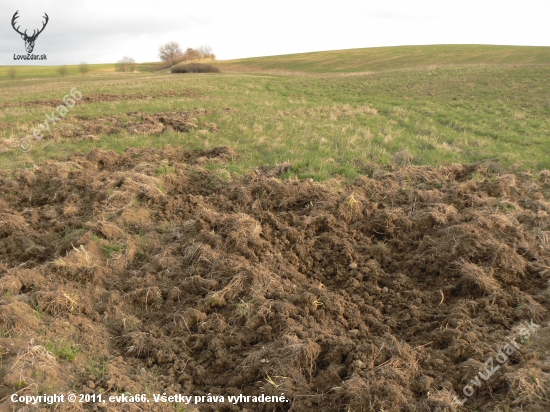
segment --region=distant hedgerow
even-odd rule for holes
[[[171,68],[171,73],[219,73],[220,69],[214,65],[202,63],[181,63],[176,65]]]

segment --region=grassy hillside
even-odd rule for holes
[[[538,64],[550,64],[550,47],[497,46],[485,45],[435,45],[431,46],[411,46],[355,49],[261,57],[223,61],[219,62],[223,71],[278,71],[320,73],[342,73],[393,70],[415,67],[481,64],[495,65]]]
[[[74,76],[46,81],[39,79],[20,82],[0,81],[0,100],[3,106],[0,110],[0,169],[37,164],[52,158],[62,159],[74,152],[88,153],[93,148],[110,149],[121,153],[130,147],[159,147],[167,145],[180,145],[187,148],[206,148],[224,145],[232,146],[240,155],[230,163],[218,166],[241,175],[260,165],[293,164],[287,175],[324,180],[336,174],[355,177],[371,164],[432,165],[455,163],[497,162],[509,168],[534,169],[550,169],[550,97],[549,93],[550,71],[544,66],[519,67],[509,66],[469,66],[412,70],[349,76],[315,77],[227,73],[215,74],[119,73],[101,76]],[[17,147],[20,139],[30,134],[61,101],[62,97],[74,86],[89,100],[78,103],[43,141],[34,142],[32,150],[24,154]],[[177,129],[160,127],[160,121],[176,125]]]
[[[297,72],[314,74],[333,73],[351,73],[374,72],[412,68],[438,67],[456,65],[550,65],[550,47],[470,45],[435,45],[431,46],[410,46],[354,49],[318,52],[218,61],[214,63],[226,72],[257,72],[288,73]],[[16,66],[18,79],[62,77],[57,73],[58,66]],[[91,64],[89,74],[108,74],[115,71],[115,63]],[[148,62],[136,64],[136,72],[146,73],[159,63]],[[69,65],[67,76],[80,75],[77,65]],[[0,66],[0,79],[8,79],[8,69],[12,66]]]

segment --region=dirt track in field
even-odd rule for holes
[[[494,375],[479,385],[464,406],[464,410],[549,410],[548,311],[550,307],[550,172],[513,174],[479,166],[412,167],[389,170],[372,166],[353,183],[280,180],[277,176],[290,165],[258,170],[243,179],[229,180],[222,172],[203,169],[207,162],[225,162],[239,155],[228,147],[196,152],[171,147],[160,149],[130,149],[123,155],[94,149],[88,156],[72,156],[65,162],[47,163],[32,170],[17,170],[0,176],[0,320],[2,363],[0,394],[5,410],[14,406],[5,398],[12,394],[63,393],[158,393],[194,395],[285,395],[286,403],[217,403],[192,405],[186,410],[255,411],[455,411],[452,395],[464,398],[462,390],[484,367],[484,362],[512,336],[520,346]],[[541,326],[529,339],[519,337],[517,326],[527,321]],[[84,405],[85,410],[137,410],[135,405]],[[141,410],[181,410],[170,404],[140,405]],[[64,403],[57,409],[74,410]]]

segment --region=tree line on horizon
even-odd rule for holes
[[[8,70],[7,74],[9,79],[14,80],[18,79],[18,72],[16,67],[12,66],[8,69]],[[90,70],[89,64],[85,62],[81,62],[78,66],[78,68],[79,72],[83,75],[89,72]],[[61,65],[56,68],[56,72],[63,77],[68,73],[68,67],[65,63],[64,65]]]
[[[159,57],[163,63],[162,63],[151,70],[161,70],[171,67],[180,63],[189,62],[200,60],[214,60],[216,56],[213,52],[211,47],[207,45],[203,45],[197,48],[188,47],[184,52],[178,42],[170,41],[159,47]],[[120,72],[134,72],[136,68],[136,61],[131,57],[125,56],[115,63],[115,69]],[[90,71],[89,65],[85,62],[81,62],[78,66],[79,72],[83,75]],[[18,70],[14,67],[10,67],[7,74],[11,80],[16,80],[18,76]],[[61,65],[55,71],[63,77],[68,73],[68,69],[67,65]]]
[[[207,45],[203,45],[197,48],[188,47],[184,52],[179,43],[174,41],[170,41],[159,47],[159,58],[163,63],[154,68],[153,70],[160,70],[165,69],[180,63],[201,60],[214,60],[216,56],[213,52],[211,47]],[[132,72],[135,70],[136,62],[132,57],[125,56],[115,64],[116,70],[123,72]]]

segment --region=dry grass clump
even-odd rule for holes
[[[197,292],[201,293],[208,292],[212,291],[218,288],[219,282],[215,279],[211,279],[205,278],[199,275],[195,275],[186,278],[181,284],[183,290],[190,292]]]
[[[356,217],[361,216],[364,206],[364,202],[356,194],[352,193],[339,205],[339,215],[346,221],[352,221]]]
[[[258,297],[262,297],[266,295],[270,294],[276,291],[284,291],[284,286],[280,278],[266,268],[260,267],[252,272],[252,283],[250,288],[250,292],[252,296]]]
[[[321,348],[317,343],[310,339],[302,340],[294,335],[285,335],[283,338],[285,359],[289,359],[296,368],[307,373],[310,379],[313,374],[316,360],[321,352]]]
[[[74,292],[65,291],[60,289],[44,292],[38,292],[36,296],[38,301],[38,305],[41,311],[49,314],[53,316],[57,316],[63,313],[75,314],[80,311],[79,295]]]
[[[108,240],[116,240],[120,238],[124,235],[124,231],[116,225],[112,223],[106,222],[99,222],[97,226],[97,230]]]
[[[326,105],[322,106],[300,107],[294,110],[286,110],[278,112],[282,116],[298,116],[302,118],[308,118],[314,120],[321,120],[325,121],[328,117],[332,120],[338,120],[343,117],[366,115],[374,116],[379,114],[379,111],[374,107],[367,105],[362,105],[354,107],[348,104],[342,105],[334,105],[330,106]]]
[[[184,281],[184,285],[194,287],[198,286],[200,287],[205,286],[207,290],[210,290],[217,285],[204,285],[201,279],[212,278],[212,273],[215,267],[218,267],[223,260],[220,256],[221,252],[214,250],[210,245],[193,241],[186,246],[182,246],[182,260],[181,265],[185,266],[186,276],[186,280]],[[207,283],[213,279],[207,279]],[[192,279],[192,284],[189,283]]]
[[[141,326],[142,326],[142,321],[138,318],[132,315],[127,315],[121,319],[121,323],[122,331],[126,334],[133,332],[139,331]]]
[[[150,201],[157,202],[166,195],[159,189],[162,180],[153,176],[149,176],[143,173],[122,173],[115,177],[122,179],[123,183],[120,187],[120,191],[127,191]]]
[[[511,404],[514,405],[524,405],[544,401],[548,402],[550,395],[550,374],[542,371],[541,369],[527,367],[514,371],[515,372],[505,374],[505,378],[509,385],[510,389],[510,396],[514,399]]]
[[[321,347],[314,341],[310,339],[300,339],[296,335],[286,334],[271,344],[265,345],[250,352],[238,368],[244,376],[250,377],[262,375],[266,383],[263,387],[266,393],[274,395],[284,392],[287,397],[292,398],[293,393],[299,393],[307,388],[315,371],[315,364],[321,352]]]
[[[231,214],[224,217],[215,224],[219,227],[219,234],[227,236],[234,232],[239,235],[244,236],[241,240],[253,238],[258,238],[262,229],[261,224],[256,220],[250,216],[244,213],[239,213],[235,214]]]
[[[14,363],[11,368],[11,370],[24,367],[27,365],[34,365],[38,364],[53,365],[55,361],[55,357],[43,346],[34,344],[34,339],[31,339],[26,348],[20,350]]]
[[[431,207],[429,212],[429,216],[435,223],[440,225],[447,224],[448,222],[458,218],[459,214],[457,210],[453,205],[441,204],[436,204]]]
[[[212,261],[208,257],[209,252],[211,252],[211,247],[202,243],[194,243],[194,242],[184,247],[182,251],[183,263],[191,266],[195,264],[198,260],[204,257],[202,260],[209,263]]]
[[[406,167],[411,165],[413,160],[414,160],[414,157],[408,150],[404,149],[395,154],[393,157],[393,162],[402,167]]]
[[[399,341],[392,335],[385,335],[380,342],[380,348],[375,352],[369,354],[367,363],[372,365],[367,371],[360,370],[354,373],[339,386],[333,388],[341,402],[347,405],[349,410],[402,410],[409,404],[412,395],[411,386],[420,373],[421,369],[418,363],[418,353],[407,344]]]
[[[473,263],[469,262],[464,259],[460,259],[457,263],[460,272],[463,278],[469,283],[479,288],[482,292],[490,294],[500,292],[501,288],[497,280],[493,278],[492,274],[488,273],[484,269]]]
[[[380,378],[375,381],[369,381],[355,373],[351,378],[347,379],[340,387],[334,388],[335,392],[340,395],[340,399],[348,406],[348,410],[368,411],[369,410],[402,410],[409,402],[409,397],[407,392],[404,388],[393,382],[384,378]]]
[[[94,241],[90,241],[85,244],[78,247],[72,246],[72,250],[68,251],[65,257],[60,257],[56,259],[51,263],[54,269],[58,272],[72,278],[87,278],[96,274],[103,266],[103,254]]]
[[[130,301],[141,306],[147,310],[153,307],[160,307],[163,300],[161,291],[158,286],[151,286],[144,288],[139,288],[125,294],[124,297],[125,299]]]
[[[4,275],[0,280],[0,293],[3,294],[7,292],[13,295],[18,295],[21,290],[22,286],[23,286],[20,280],[17,276],[8,275]]]
[[[170,244],[161,250],[160,253],[155,254],[150,258],[150,262],[148,266],[150,266],[151,270],[162,271],[167,269],[171,269],[173,270],[177,268],[182,260],[180,255],[181,255],[178,245]],[[170,237],[176,237],[170,233]],[[180,237],[179,233],[175,236]]]
[[[201,274],[209,273],[212,267],[218,262],[222,261],[220,250],[215,250],[211,245],[198,241],[199,236],[190,237],[189,242],[182,242],[184,243],[181,247],[182,264],[186,265],[189,275]],[[202,239],[206,238],[205,233],[202,233]]]
[[[226,306],[226,296],[230,299],[234,299],[238,294],[242,292],[244,283],[245,275],[239,274],[232,278],[232,279],[225,287],[218,291],[212,292],[205,298],[205,302],[210,306]]]
[[[428,393],[428,398],[426,402],[431,411],[436,412],[455,412],[458,410],[456,401],[453,399],[457,396],[447,389],[443,389],[443,390],[432,393]]]
[[[118,341],[124,346],[125,354],[139,358],[144,358],[150,355],[152,349],[150,339],[150,334],[142,331],[135,331],[123,335],[118,338]]]
[[[18,389],[27,388],[31,386],[37,387],[35,378],[38,376],[48,376],[53,377],[57,376],[57,363],[54,356],[42,345],[35,344],[34,339],[31,339],[26,346],[19,350],[11,368],[7,369],[6,374],[3,379],[3,386],[5,387]]]
[[[28,333],[37,330],[41,323],[39,319],[35,315],[32,308],[27,304],[15,299],[6,304],[4,301],[0,308],[0,337],[9,337],[26,335]]]
[[[544,307],[531,296],[525,293],[521,293],[520,297],[520,301],[519,305],[524,308],[528,315],[530,319],[535,320],[539,320],[543,319],[545,314],[547,311]]]

